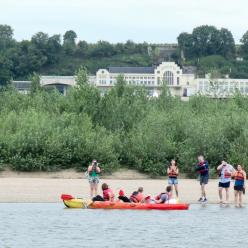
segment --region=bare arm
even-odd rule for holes
[[[101,170],[99,166],[96,167],[96,172],[99,173],[101,172]]]
[[[244,170],[244,186],[245,188],[247,178],[246,173]]]
[[[89,174],[92,170],[92,166],[90,166],[92,165],[88,166],[88,170],[87,170]]]
[[[171,173],[170,172],[170,168],[168,166],[167,170],[167,174]]]
[[[218,171],[222,169],[223,165],[224,164],[220,164],[217,168]]]
[[[162,202],[161,198],[160,200],[155,200],[155,203],[158,204],[162,203]]]

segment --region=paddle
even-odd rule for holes
[[[62,200],[70,200],[74,198],[73,196],[66,194],[62,194],[61,197]]]

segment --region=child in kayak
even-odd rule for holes
[[[143,187],[139,187],[138,190],[139,191],[134,191],[130,197],[130,201],[136,203],[140,203],[144,201],[143,192]]]
[[[104,201],[109,201],[113,202],[114,200],[114,194],[113,192],[106,183],[103,183],[102,186],[103,195]]]
[[[130,204],[130,201],[128,197],[126,196],[125,195],[124,191],[121,189],[119,192],[119,194],[118,199],[123,202],[129,202]]]
[[[166,203],[171,199],[172,193],[172,188],[171,186],[167,186],[166,188],[166,192],[163,192],[159,194],[159,195],[155,197],[155,203],[159,204]]]

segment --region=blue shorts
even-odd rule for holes
[[[218,187],[221,188],[229,188],[230,186],[230,181],[225,183],[219,182],[219,183]]]
[[[203,185],[208,184],[209,175],[200,175],[200,185],[202,185],[205,184]]]
[[[170,185],[174,185],[178,184],[178,179],[176,178],[170,178],[169,176],[168,181],[169,186]]]

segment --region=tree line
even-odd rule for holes
[[[78,41],[76,33],[72,30],[66,31],[64,35],[56,34],[49,36],[47,33],[39,32],[33,35],[30,40],[15,41],[14,36],[14,31],[9,25],[0,25],[0,85],[6,85],[11,79],[22,80],[27,80],[34,72],[45,75],[73,75],[80,66],[85,66],[90,73],[95,73],[97,69],[112,66],[149,66],[158,64],[161,59],[159,51],[160,44],[136,43],[130,40],[124,43],[112,44],[106,41],[99,41],[96,43],[89,43],[83,40]],[[224,28],[218,29],[213,26],[203,25],[193,29],[192,33],[181,33],[178,37],[178,47],[171,58],[181,66],[193,65],[197,67],[197,72],[200,76],[213,71],[217,71],[222,76],[228,74],[234,78],[248,78],[248,31],[244,34],[240,41],[241,43],[236,46],[232,34],[229,30]],[[237,57],[243,58],[243,61],[237,61]]]
[[[39,86],[36,75],[33,80],[31,92],[26,95],[18,93],[15,89],[10,86],[0,91],[0,168],[10,167],[15,170],[28,171],[51,171],[69,168],[75,168],[81,171],[85,169],[90,161],[94,158],[98,159],[105,172],[112,172],[121,167],[125,167],[138,170],[154,176],[165,175],[165,170],[171,159],[177,159],[181,172],[191,177],[195,175],[194,166],[197,155],[204,154],[210,164],[212,176],[216,176],[216,165],[224,159],[233,164],[241,163],[248,170],[248,98],[240,95],[224,100],[210,99],[206,97],[196,96],[190,98],[189,102],[183,102],[178,98],[170,96],[168,89],[164,84],[161,90],[161,95],[157,98],[147,98],[147,88],[128,85],[121,76],[117,79],[117,84],[102,97],[98,89],[88,84],[86,70],[80,69],[77,74],[77,86],[69,90],[68,95],[64,97],[56,91],[47,91]]]

